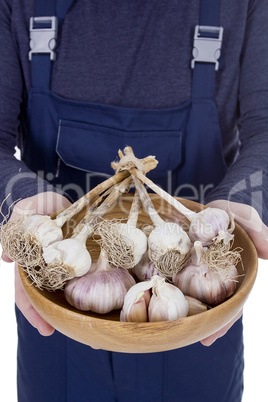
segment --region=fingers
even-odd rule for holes
[[[50,215],[54,212],[61,210],[67,207],[71,204],[66,198],[59,194],[52,192],[45,192],[19,201],[14,207],[11,215],[10,220],[15,220],[29,212],[32,214],[43,214]],[[15,264],[15,286],[16,290],[15,295],[15,300],[19,309],[32,326],[36,328],[42,335],[47,336],[53,334],[54,328],[43,319],[34,308],[30,302],[23,288],[19,274],[17,264]],[[13,262],[3,251],[1,258],[6,262]]]
[[[228,331],[238,319],[242,316],[243,310],[241,310],[228,324],[215,333],[204,339],[200,341],[204,346],[210,346],[219,338],[225,335]]]
[[[13,262],[3,251],[1,257],[1,258],[3,261],[8,263]]]
[[[15,264],[15,300],[17,306],[24,316],[32,326],[38,330],[41,335],[46,336],[51,336],[54,332],[54,328],[43,319],[33,307],[30,302],[23,288],[20,278],[17,264]]]
[[[248,205],[224,200],[219,200],[211,202],[207,206],[213,207],[220,208],[233,215],[236,222],[246,231],[253,241],[255,246],[258,253],[259,258],[268,259],[268,228],[262,221],[257,211],[252,207]]]
[[[50,215],[55,212],[63,209],[67,207],[71,204],[69,200],[61,195],[54,192],[43,192],[31,197],[29,197],[20,201],[14,206],[13,213],[17,216],[24,215],[26,210],[32,214],[43,214]]]

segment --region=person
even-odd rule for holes
[[[246,0],[242,2],[227,0],[172,0],[165,2],[150,0],[137,1],[57,0],[2,0],[0,4],[1,91],[0,102],[1,133],[0,150],[0,192],[2,201],[10,193],[9,204],[17,200],[10,219],[14,219],[26,210],[49,214],[69,204],[112,173],[109,166],[120,148],[130,144],[138,157],[155,154],[160,164],[149,176],[172,194],[225,209],[232,213],[253,240],[261,258],[268,258],[267,228],[268,160],[268,82],[267,27],[268,5],[265,0]],[[19,402],[44,401],[169,401],[241,401],[243,389],[243,337],[241,312],[226,326],[200,343],[176,350],[151,354],[129,354],[95,350],[63,336],[42,319],[29,303],[17,274],[16,279],[16,311],[18,327],[18,398]],[[16,143],[21,150],[22,161],[13,157]],[[3,203],[3,214],[7,212]]]

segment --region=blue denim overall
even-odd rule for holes
[[[202,192],[218,184],[227,171],[222,154],[221,136],[214,97],[215,75],[215,64],[196,61],[193,71],[192,99],[176,108],[158,110],[125,108],[73,101],[58,96],[50,90],[50,75],[52,62],[47,54],[33,54],[31,62],[32,70],[32,88],[29,95],[28,112],[28,126],[23,159],[32,170],[41,174],[55,186],[60,186],[74,200],[111,174],[110,162],[115,159],[118,149],[130,144],[139,158],[151,154],[156,155],[160,165],[148,176],[175,195],[186,196],[198,192],[202,201]],[[227,334],[208,348],[199,343],[173,351],[150,354],[128,354],[94,350],[87,346],[78,343],[56,332],[50,337],[42,337],[17,310],[18,330],[18,380],[19,402],[141,402],[145,401],[212,402],[237,402],[241,400],[243,385],[243,348],[241,320],[237,322]],[[70,1],[35,1],[35,16],[57,15],[61,24]],[[200,0],[200,25],[219,26],[219,0]]]

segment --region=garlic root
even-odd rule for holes
[[[101,236],[100,244],[102,248],[106,250],[110,262],[114,265],[129,269],[134,267],[142,258],[147,249],[147,237],[141,230],[137,228],[137,222],[140,209],[140,201],[138,193],[136,192],[133,199],[127,223],[123,223],[118,220],[109,220],[111,221],[103,220],[97,227],[95,232]]]

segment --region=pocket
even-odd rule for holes
[[[150,173],[150,177],[155,178],[162,178],[167,176],[167,172],[175,170],[180,165],[182,156],[182,132],[178,130],[164,131],[123,131],[109,127],[61,119],[59,125],[56,149],[57,154],[66,166],[87,172],[112,173],[111,162],[117,158],[118,150],[128,146],[132,147],[136,156],[142,158],[153,154],[159,162],[157,168]]]

